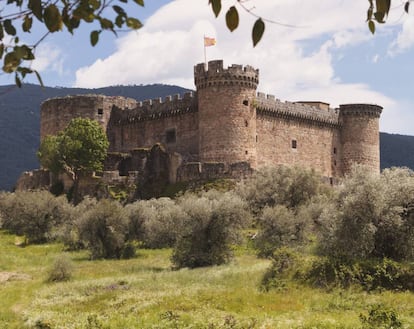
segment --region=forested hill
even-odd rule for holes
[[[0,189],[8,190],[12,189],[17,179],[22,172],[40,167],[36,155],[39,144],[40,116],[40,104],[45,100],[49,98],[80,94],[102,94],[110,96],[119,96],[130,97],[139,100],[151,99],[176,94],[182,94],[187,90],[178,86],[162,85],[161,84],[132,86],[117,86],[95,89],[71,88],[63,88],[41,87],[37,85],[25,84],[21,89],[13,85],[5,86],[0,86]]]
[[[122,96],[134,98],[138,100],[151,99],[185,92],[187,90],[177,86],[161,85],[160,84],[140,86],[118,86],[95,89],[41,87],[36,85],[26,84],[20,89],[15,86],[0,86],[0,189],[8,190],[12,189],[17,179],[22,172],[40,167],[35,154],[39,145],[40,103],[49,98],[77,94],[102,94],[110,96]],[[414,169],[414,136],[410,136],[381,133],[381,168],[393,166],[406,166]]]

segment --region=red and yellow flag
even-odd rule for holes
[[[205,37],[204,38],[204,45],[205,47],[214,46],[216,44],[216,40],[215,38]]]

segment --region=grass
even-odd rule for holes
[[[356,289],[327,291],[314,289],[289,282],[285,288],[264,293],[258,288],[261,277],[270,264],[267,260],[258,259],[248,250],[238,251],[236,259],[229,265],[198,269],[173,271],[169,259],[171,250],[140,250],[136,258],[129,260],[111,260],[89,261],[86,252],[66,253],[75,266],[72,281],[56,283],[46,283],[48,270],[57,256],[63,252],[60,244],[47,244],[38,246],[16,247],[14,236],[0,232],[0,272],[12,272],[28,275],[19,280],[0,283],[0,329],[43,328],[87,329],[98,328],[258,328],[350,328],[362,328],[358,317],[361,313],[365,314],[372,305],[380,304],[395,309],[405,328],[414,328],[414,294],[406,292],[384,292],[366,293]]]

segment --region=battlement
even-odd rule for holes
[[[114,107],[112,111],[111,124],[115,125],[128,124],[132,124],[136,122],[161,119],[167,117],[175,116],[193,112],[197,112],[198,108],[196,95],[192,92],[186,92],[182,98],[180,94],[167,96],[164,99],[160,98],[153,99],[137,102],[137,107],[130,109],[125,109]]]
[[[318,105],[321,102],[283,102],[278,99],[276,99],[274,95],[266,94],[259,92],[256,99],[257,107],[257,113],[258,117],[262,116],[269,117],[277,117],[287,119],[297,120],[313,124],[330,126],[335,127],[340,127],[339,115],[337,110],[332,109],[328,107],[324,108]]]
[[[339,109],[340,115],[345,116],[361,116],[379,118],[382,112],[382,107],[378,105],[372,104],[342,104],[344,105],[340,105]]]
[[[194,68],[194,74],[195,84],[198,89],[214,86],[228,86],[237,85],[246,87],[256,89],[259,81],[259,70],[249,65],[245,66],[234,64],[224,69],[222,60],[216,60],[214,61],[209,61],[208,63],[207,70],[204,63],[197,64]]]

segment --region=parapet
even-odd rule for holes
[[[212,86],[225,86],[237,85],[246,87],[256,89],[259,82],[259,70],[249,65],[245,66],[234,64],[224,69],[222,60],[216,60],[214,61],[209,61],[207,66],[203,63],[197,64],[194,68],[194,78],[197,89],[200,89]]]
[[[320,102],[283,102],[278,99],[276,99],[274,95],[269,95],[259,92],[256,99],[257,109],[257,116],[276,117],[306,122],[312,124],[322,125],[336,127],[340,126],[338,111],[329,107],[327,103],[322,103],[326,106],[320,106]]]
[[[145,100],[141,102],[138,102],[135,108],[123,110],[114,106],[111,118],[111,124],[117,125],[122,124],[131,124],[136,122],[161,119],[167,117],[175,116],[198,111],[197,98],[193,92],[185,92],[182,98],[180,94],[167,96],[164,99],[160,98]]]
[[[372,104],[363,104],[357,103],[359,104],[346,104],[340,105],[339,109],[340,115],[345,116],[359,116],[372,117],[379,118],[382,112],[382,107],[378,105]]]

